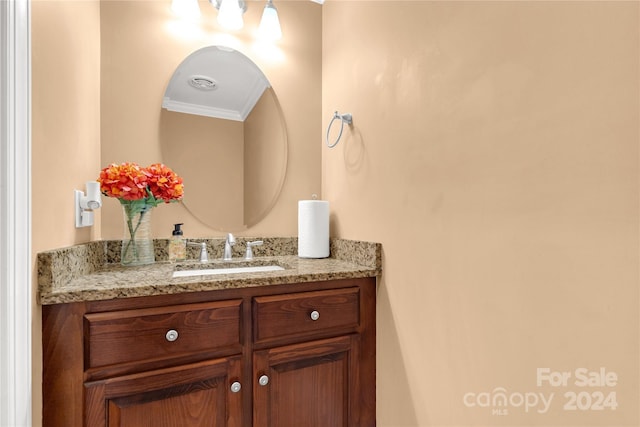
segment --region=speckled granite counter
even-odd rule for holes
[[[331,240],[331,257],[324,259],[304,259],[297,257],[297,238],[261,238],[265,244],[254,248],[254,259],[282,265],[284,270],[253,273],[240,273],[172,278],[175,265],[167,261],[168,240],[155,240],[156,264],[136,267],[124,267],[119,264],[120,241],[100,241],[44,252],[38,254],[38,274],[39,302],[44,305],[74,302],[216,290],[234,288],[377,276],[381,274],[382,263],[381,244],[375,243],[338,239]],[[188,239],[195,242],[206,242],[211,263],[222,263],[221,257],[225,239]],[[233,254],[235,263],[242,263],[246,241],[258,239],[238,238]],[[197,259],[197,248],[188,247],[188,259]]]

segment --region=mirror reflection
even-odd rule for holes
[[[183,204],[196,218],[211,228],[223,231],[239,231],[256,224],[270,211],[280,193],[286,169],[287,148],[286,131],[282,114],[276,95],[262,71],[246,56],[232,49],[213,46],[195,52],[185,59],[175,71],[166,89],[160,120],[160,143],[164,162],[171,165],[184,179],[186,189]],[[214,88],[200,89],[190,81],[194,76],[203,77],[214,82]]]

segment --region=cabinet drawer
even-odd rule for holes
[[[289,336],[298,336],[302,335],[317,336],[324,332],[354,329],[360,324],[360,303],[359,288],[347,288],[330,290],[259,297],[253,299],[254,321],[254,340],[258,343]]]
[[[85,367],[90,368],[137,361],[152,360],[159,360],[228,347],[240,351],[241,342],[240,331],[240,323],[242,299],[227,301],[109,312],[85,314]]]

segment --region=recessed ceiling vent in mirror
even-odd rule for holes
[[[245,55],[237,51],[226,47],[211,46],[197,50],[186,58],[178,67],[171,78],[164,95],[162,106],[166,110],[211,117],[240,121],[244,121],[264,92],[270,85],[267,79],[260,69]]]
[[[191,76],[187,82],[193,87],[200,90],[214,90],[217,86],[216,82],[212,79],[205,76]]]

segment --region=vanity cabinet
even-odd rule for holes
[[[129,427],[161,426],[300,427],[375,426],[375,277],[292,284],[274,285],[43,306],[43,426]]]

